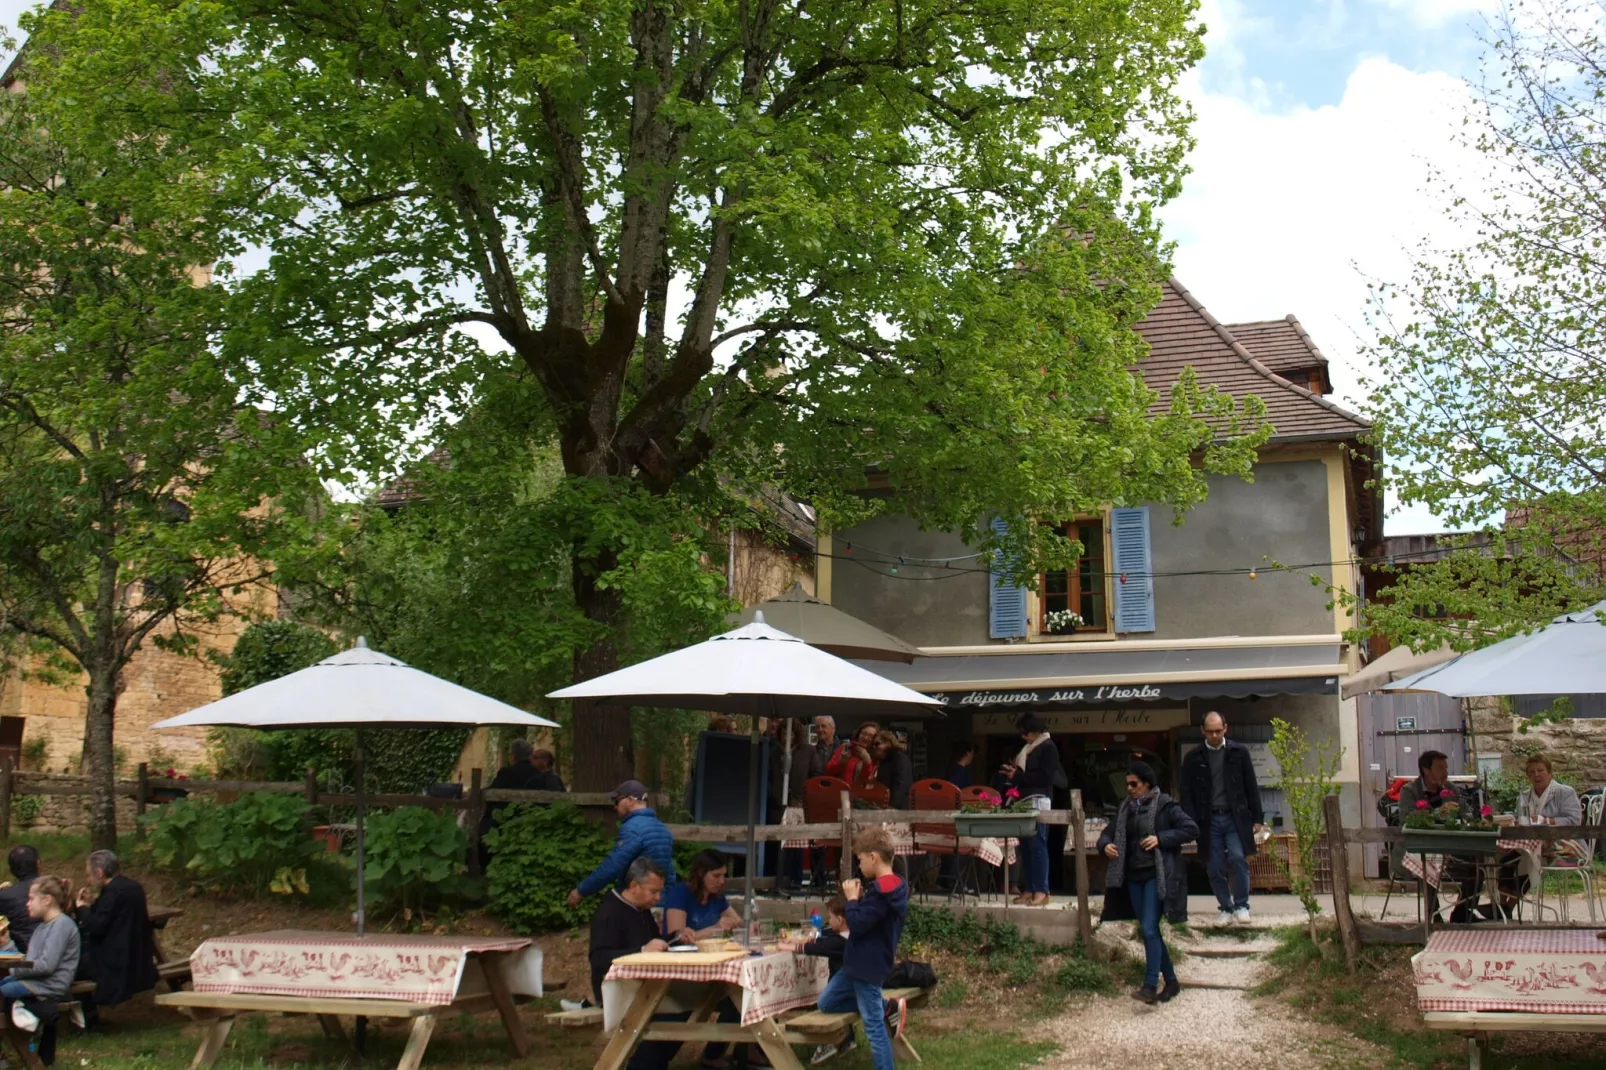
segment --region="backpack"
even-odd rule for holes
[[[898,988],[916,988],[925,989],[935,987],[938,982],[935,972],[929,964],[908,960],[904,960],[895,964],[883,983],[883,989]]]

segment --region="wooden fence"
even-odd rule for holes
[[[464,798],[455,799],[416,794],[364,795],[365,804],[377,807],[422,806],[437,810],[467,811],[470,840],[469,866],[477,874],[479,863],[478,841],[480,818],[487,803],[572,803],[581,807],[611,808],[614,802],[606,793],[565,793],[484,788],[481,769],[473,769]],[[356,795],[324,792],[310,767],[302,782],[178,779],[151,776],[142,762],[135,779],[115,781],[114,795],[135,800],[136,815],[144,815],[154,796],[178,790],[203,794],[264,792],[301,795],[313,806],[355,806]],[[854,809],[846,792],[842,794],[839,821],[818,824],[756,826],[755,843],[805,839],[849,847],[859,831],[888,823],[941,823],[942,812]],[[1089,873],[1086,848],[1085,818],[1080,791],[1071,791],[1071,809],[1038,811],[1039,825],[1068,825],[1073,846],[1079,932],[1086,946],[1090,946],[1092,927],[1089,911]],[[17,771],[0,761],[0,838],[10,837],[12,803],[15,796],[47,794],[86,796],[93,793],[88,780]],[[724,844],[746,843],[747,825],[669,825],[670,830],[677,842]],[[851,850],[841,850],[843,877],[851,875]],[[649,801],[661,806],[666,797],[655,794]]]
[[[1410,944],[1425,942],[1430,922],[1425,919],[1423,923],[1388,923],[1356,916],[1351,904],[1348,874],[1348,845],[1370,843],[1389,844],[1405,842],[1404,829],[1396,827],[1370,828],[1343,827],[1338,796],[1328,796],[1324,801],[1324,815],[1334,874],[1334,911],[1345,956],[1352,968],[1361,943]],[[1603,835],[1601,826],[1514,826],[1500,830],[1499,839],[1539,841],[1594,840]],[[1541,922],[1491,922],[1472,923],[1439,923],[1432,928],[1452,930],[1498,931],[1503,929],[1566,928],[1600,929],[1600,923],[1583,921],[1573,924],[1545,924]]]

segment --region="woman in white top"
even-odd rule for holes
[[[1516,816],[1520,824],[1574,826],[1583,825],[1583,809],[1576,790],[1554,778],[1549,760],[1541,755],[1533,755],[1526,761],[1525,774],[1531,786],[1519,796]],[[1547,845],[1546,856],[1582,858],[1584,847],[1575,841],[1556,841]]]

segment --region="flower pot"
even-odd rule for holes
[[[1430,852],[1435,853],[1473,853],[1492,854],[1498,851],[1496,843],[1499,834],[1498,830],[1470,831],[1431,829],[1415,829],[1407,827],[1403,829],[1405,850],[1412,853]]]
[[[986,813],[956,814],[954,820],[957,836],[988,838],[1020,838],[1033,836],[1037,829],[1037,816],[1035,811],[1020,813]]]

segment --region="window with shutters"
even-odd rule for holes
[[[1039,634],[1102,633],[1109,631],[1108,573],[1105,545],[1105,525],[1102,517],[1085,517],[1065,523],[1058,528],[1065,538],[1081,544],[1082,554],[1074,566],[1064,570],[1046,572],[1040,575],[1037,625]],[[1066,611],[1076,616],[1067,620]]]

